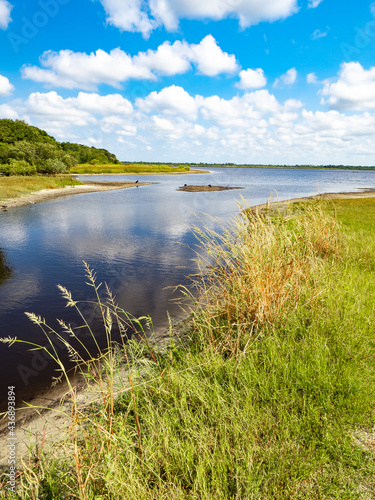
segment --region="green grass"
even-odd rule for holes
[[[131,343],[124,355],[136,359],[135,368],[147,357],[147,375],[131,379],[130,387],[117,398],[107,392],[104,406],[85,413],[75,409],[70,439],[62,449],[26,466],[19,480],[18,498],[148,499],[373,499],[375,495],[374,429],[375,421],[375,312],[375,198],[362,200],[336,200],[328,203],[310,202],[291,209],[286,215],[240,217],[220,236],[209,231],[198,234],[209,255],[197,280],[202,307],[197,307],[192,316],[190,332],[179,342],[172,342],[166,354],[157,354],[157,347],[137,353],[135,344]]]
[[[70,179],[70,176],[65,175],[47,176],[41,176],[37,175],[28,177],[24,176],[18,176],[0,177],[0,201],[5,201],[9,199],[16,198],[33,193],[40,190],[61,188],[65,186],[77,185],[81,185],[82,182]]]
[[[116,174],[125,173],[134,174],[132,173],[141,174],[157,174],[161,173],[184,172],[191,170],[187,165],[179,165],[175,168],[169,165],[159,164],[139,164],[135,163],[131,164],[95,165],[88,165],[90,164],[79,165],[71,168],[69,172],[76,174]]]

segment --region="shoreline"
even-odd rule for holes
[[[105,191],[157,184],[157,182],[122,182],[100,181],[92,181],[84,179],[82,185],[66,186],[62,188],[52,189],[44,189],[20,196],[16,198],[9,198],[1,200],[0,204],[0,213],[9,209],[19,207],[41,203],[62,197],[78,194]],[[197,170],[191,170],[187,172],[181,172],[141,173],[130,173],[108,174],[103,173],[99,174],[81,174],[77,173],[69,174],[73,179],[77,176],[83,177],[102,176],[106,175],[115,176],[135,176],[154,175],[158,176],[163,175],[184,175],[210,173],[209,171]]]
[[[25,458],[29,455],[30,442],[36,445],[44,440],[44,435],[48,436],[48,441],[45,445],[44,450],[54,446],[61,441],[69,424],[69,420],[71,405],[69,393],[66,382],[52,388],[47,389],[27,403],[39,407],[33,409],[26,407],[19,408],[17,416],[17,430],[18,460]],[[375,188],[370,188],[360,192],[336,193],[330,193],[286,200],[261,204],[250,208],[254,210],[265,210],[271,205],[276,209],[292,203],[303,202],[316,199],[358,199],[375,197]],[[77,400],[80,407],[88,407],[98,399],[95,389],[85,383],[82,377],[77,376],[72,379],[72,385],[77,389]],[[6,464],[5,459],[8,453],[6,446],[7,440],[7,422],[3,414],[3,418],[0,422],[0,471]],[[126,370],[119,370],[118,377],[121,388],[117,393],[126,390]],[[169,339],[169,332],[162,332],[158,331],[156,338],[160,346]],[[178,332],[188,323],[188,317],[176,324]]]
[[[164,172],[145,172],[113,173],[109,172],[107,173],[103,172],[99,173],[85,173],[73,172],[69,175],[82,177],[85,176],[152,176],[175,175],[180,175],[203,174],[208,174],[212,172],[205,170],[196,170],[192,169],[188,171]]]
[[[37,396],[22,401],[23,406],[17,406],[16,413],[16,420],[15,437],[17,445],[17,466],[20,470],[22,461],[30,456],[30,446],[34,452],[40,447],[44,453],[55,447],[63,445],[64,437],[69,428],[73,401],[67,380],[63,379],[59,384],[41,390]],[[82,374],[76,374],[68,378],[74,390],[78,408],[82,411],[86,411],[102,402],[102,396],[96,384],[88,382]],[[0,476],[4,468],[8,469],[7,463],[9,452],[7,446],[9,439],[8,421],[5,410],[0,416]],[[119,395],[131,388],[129,381],[129,371],[126,365],[118,365],[114,379],[115,394]],[[166,346],[171,339],[169,327],[155,330],[155,342],[161,351],[164,351]],[[180,335],[189,328],[189,316],[184,318],[172,320],[172,324]],[[175,335],[174,339],[177,343],[180,337]],[[140,376],[142,377],[144,371],[140,368]],[[74,372],[74,368],[70,368],[69,372]]]
[[[309,200],[322,200],[345,199],[357,199],[375,197],[375,187],[373,188],[361,188],[361,191],[357,192],[349,192],[327,193],[320,194],[303,197],[289,199],[280,201],[276,200],[253,206],[247,208],[253,212],[258,211],[264,212],[266,210],[271,206],[275,209],[281,208],[290,203],[294,203],[305,202]]]
[[[116,182],[94,181],[86,181],[83,185],[66,186],[62,188],[52,189],[45,189],[21,196],[18,198],[11,198],[0,201],[4,208],[0,209],[0,212],[10,210],[8,209],[41,203],[62,197],[78,194],[123,189],[133,187],[157,184],[152,182],[137,183],[133,182],[120,183]]]

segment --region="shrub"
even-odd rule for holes
[[[56,158],[52,158],[48,159],[39,166],[38,167],[38,172],[48,174],[61,173],[65,172],[67,169],[67,165],[60,160]]]
[[[77,165],[78,163],[75,157],[69,154],[64,154],[61,158],[62,162],[68,167],[66,168],[70,168]]]
[[[7,176],[16,175],[23,175],[27,176],[36,174],[36,167],[30,164],[24,160],[10,160],[9,164],[0,165],[0,173]]]
[[[0,175],[10,176],[9,171],[10,165],[8,164],[0,164]]]

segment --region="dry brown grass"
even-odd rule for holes
[[[197,315],[197,321],[209,317],[212,339],[219,338],[221,345],[233,351],[239,344],[242,333],[250,328],[256,330],[263,325],[279,323],[285,321],[289,312],[294,309],[308,296],[311,303],[319,296],[320,290],[318,286],[320,270],[326,255],[337,254],[339,244],[336,219],[325,216],[319,205],[305,208],[303,215],[294,216],[291,210],[281,216],[277,214],[265,215],[243,211],[242,216],[236,219],[234,231],[232,225],[220,235],[212,230],[196,231],[208,256],[208,260],[201,261],[202,273],[197,285],[204,304],[210,311],[203,316]],[[238,336],[235,343],[232,336],[226,343],[223,333],[235,325],[238,331]]]

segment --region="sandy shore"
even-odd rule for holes
[[[43,452],[53,451],[55,453],[64,446],[67,440],[70,426],[73,402],[67,381],[63,381],[57,385],[41,392],[38,396],[27,402],[23,407],[19,407],[16,412],[16,425],[14,439],[16,443],[17,470],[22,470],[23,466],[22,462],[28,463],[32,456],[29,451],[33,449],[34,457],[43,443]],[[76,375],[69,380],[76,394],[76,403],[80,412],[84,413],[91,407],[102,404],[102,395],[98,386],[87,383],[82,375]],[[9,453],[8,446],[9,440],[8,420],[6,414],[0,414],[0,473],[9,473],[8,459]],[[114,382],[114,392],[115,396],[130,390],[129,372],[126,366],[121,366],[115,371]],[[158,351],[162,353],[171,340],[169,329],[161,331],[155,331],[155,336],[158,346]],[[189,319],[184,319],[177,322],[174,327],[178,334],[183,336],[185,331],[189,330]],[[178,344],[179,338],[175,337],[174,341]],[[140,367],[140,377],[144,373]],[[133,375],[133,381],[138,377]]]
[[[30,445],[37,446],[44,441],[44,452],[60,444],[69,429],[71,409],[72,404],[65,383],[60,385],[41,394],[30,403],[35,407],[39,407],[39,410],[29,408],[17,411],[17,423],[16,432],[18,465],[22,459],[28,460]],[[347,193],[332,193],[288,200],[279,202],[273,202],[272,206],[276,208],[285,206],[290,203],[315,199],[354,199],[375,197],[375,187],[361,192]],[[101,399],[95,388],[86,386],[82,378],[77,377],[72,382],[78,393],[77,399],[80,409],[88,406]],[[9,436],[6,417],[0,423],[0,472],[9,470],[7,463],[8,451],[7,447]],[[71,189],[86,188],[82,192],[86,192],[110,189],[119,189],[134,186],[134,183],[126,183],[125,187],[101,186],[101,190],[97,184],[81,186]],[[126,371],[118,371],[116,383],[119,392],[127,390],[128,386],[128,379]],[[162,343],[167,341],[170,333],[166,332],[164,336],[158,336],[158,340]],[[251,208],[260,210],[270,205],[263,204]],[[79,191],[67,192],[66,188],[57,191],[64,191],[64,194],[74,194]],[[61,195],[57,193],[50,193],[56,197]],[[41,200],[52,199],[50,197]]]
[[[85,181],[84,185],[67,186],[56,189],[45,189],[16,198],[9,199],[1,202],[0,210],[6,210],[17,207],[25,206],[31,204],[41,203],[64,196],[70,196],[76,194],[122,189],[139,186],[151,185],[156,183],[137,183],[131,182],[125,183],[113,182]]]
[[[327,193],[310,196],[307,197],[295,198],[289,200],[277,201],[277,200],[262,204],[250,207],[249,210],[254,211],[252,212],[259,211],[261,214],[266,209],[272,206],[272,210],[278,210],[278,209],[286,206],[291,203],[303,202],[304,201],[318,199],[322,200],[345,199],[357,199],[373,197],[375,196],[375,188],[361,188],[363,189],[359,192],[328,193]]]

